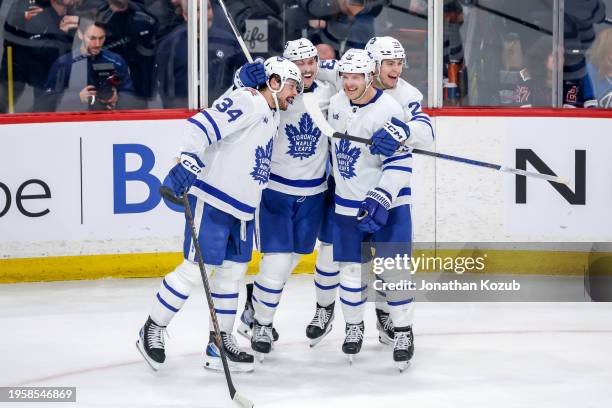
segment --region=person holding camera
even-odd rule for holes
[[[77,34],[81,42],[78,52],[64,55],[55,61],[48,76],[45,88],[44,109],[50,111],[112,110],[118,108],[122,100],[133,92],[132,80],[129,73],[127,64],[121,56],[108,50],[104,49],[106,34],[104,26],[87,18],[80,18]]]

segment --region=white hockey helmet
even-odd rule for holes
[[[286,41],[283,56],[291,61],[301,60],[308,58],[315,58],[318,62],[318,51],[311,41],[305,38],[299,38],[301,39]]]
[[[264,65],[266,76],[266,84],[270,90],[274,93],[280,92],[288,79],[296,80],[298,93],[302,93],[303,87],[301,73],[298,67],[294,63],[287,59],[279,56],[275,57],[271,57],[265,60]],[[280,76],[280,89],[274,90],[270,85],[270,79],[273,74]]]
[[[370,86],[372,79],[372,75],[376,69],[376,63],[371,53],[365,50],[352,48],[346,51],[340,60],[338,66],[338,72],[341,76],[344,73],[362,73],[365,75],[366,83]]]
[[[389,36],[385,36],[383,37],[373,37],[366,43],[365,50],[370,52],[378,65],[379,66],[381,65],[383,60],[394,59],[401,59],[405,61],[405,50],[398,40]]]

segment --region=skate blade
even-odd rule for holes
[[[250,341],[251,340],[252,332],[251,328],[247,325],[241,321],[237,329],[237,333],[241,335]]]
[[[314,347],[324,339],[331,331],[333,327],[334,326],[330,324],[327,329],[321,336],[316,339],[310,339],[310,348],[312,348]]]
[[[254,371],[254,363],[238,363],[228,360],[228,365],[230,372],[237,373],[246,372],[250,372]],[[223,371],[223,366],[221,358],[208,356],[206,355],[204,358],[204,368],[213,371]]]
[[[259,363],[263,363],[265,357],[265,353],[257,352],[255,352],[255,357]]]
[[[394,345],[394,339],[392,339],[388,336],[385,334],[381,332],[379,332],[379,342],[384,345],[390,346]]]
[[[400,373],[401,373],[405,370],[410,366],[410,362],[408,361],[404,361],[400,362],[395,362],[396,367],[398,368]]]
[[[136,343],[136,347],[153,371],[157,372],[161,364],[153,360],[149,357],[144,349],[140,340],[139,338]]]
[[[348,358],[349,366],[352,366],[355,358],[355,354],[347,354]]]

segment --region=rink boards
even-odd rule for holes
[[[0,282],[128,277],[160,276],[172,269],[181,259],[179,252],[183,231],[183,214],[159,197],[157,190],[172,163],[181,139],[183,120],[176,119],[108,121],[108,116],[100,115],[101,121],[88,122],[80,121],[46,123],[16,123],[0,125],[2,132],[0,155]],[[517,115],[519,110],[501,111],[472,111],[473,116],[449,112],[434,115],[432,121],[437,137],[432,150],[541,172],[551,170],[572,180],[570,186],[562,187],[456,163],[415,156],[412,179],[414,235],[417,242],[439,243],[437,250],[459,248],[469,252],[474,243],[488,243],[495,260],[485,272],[538,273],[574,274],[594,245],[567,245],[571,242],[612,242],[612,218],[609,214],[612,192],[609,181],[612,177],[612,122],[609,113],[598,111],[560,116],[553,111],[530,112],[531,117]],[[312,272],[315,258],[306,255],[296,271]],[[257,254],[250,267],[250,273],[256,270]]]

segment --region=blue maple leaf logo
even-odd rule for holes
[[[252,172],[250,174],[253,178],[256,181],[260,184],[264,184],[268,182],[269,177],[271,168],[272,156],[273,139],[270,139],[265,147],[261,146],[257,147],[255,153],[255,165]]]
[[[285,128],[285,132],[289,141],[289,149],[286,153],[293,157],[302,159],[307,158],[315,154],[316,149],[321,133],[321,132],[314,124],[312,119],[308,113],[304,113],[299,120],[299,130],[293,124],[287,124]]]
[[[357,147],[351,147],[351,143],[347,139],[343,139],[335,145],[336,161],[337,159],[338,170],[344,179],[349,179],[355,176],[355,165],[357,161],[360,156],[361,150]]]

